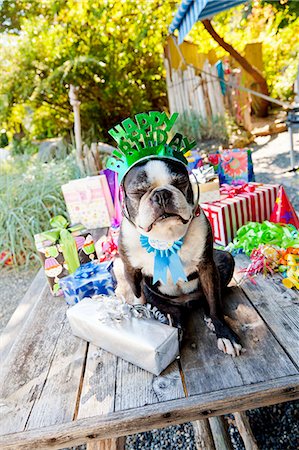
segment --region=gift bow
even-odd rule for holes
[[[214,167],[205,165],[206,166],[199,167],[195,169],[192,170],[193,175],[194,174],[196,178],[198,183],[203,184],[207,182],[212,180],[218,176],[215,174]]]
[[[73,273],[80,265],[76,243],[74,238],[71,233],[75,231],[79,231],[85,228],[80,224],[68,228],[69,223],[63,216],[57,215],[50,220],[50,226],[54,228],[51,229],[40,234],[43,239],[51,241],[54,245],[58,240],[61,246],[63,255],[68,268],[69,273]]]
[[[156,308],[148,304],[144,305],[139,304],[135,305],[131,305],[127,304],[123,297],[117,297],[114,295],[109,295],[109,296],[101,294],[91,298],[98,303],[99,307],[97,310],[98,314],[97,317],[99,321],[104,322],[120,322],[129,319],[133,317],[140,319],[140,318],[153,319],[157,320],[162,323],[167,324],[169,323],[167,317]]]
[[[234,198],[233,197],[242,193],[250,192],[254,192],[257,186],[255,185],[250,185],[247,183],[244,184],[236,185],[223,184],[220,188],[220,192],[222,195],[226,195],[230,198]]]

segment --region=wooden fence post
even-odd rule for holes
[[[78,99],[78,95],[79,87],[75,87],[74,85],[70,85],[69,96],[70,103],[73,108],[74,114],[74,131],[75,135],[76,153],[76,157],[77,163],[81,171],[84,172],[83,158],[82,151],[82,142],[81,131],[80,108],[80,103],[81,103]]]

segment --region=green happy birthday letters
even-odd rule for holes
[[[172,114],[169,118],[165,112],[160,112],[152,111],[148,113],[142,113],[135,115],[135,121],[130,118],[129,117],[113,128],[109,130],[109,133],[118,144],[119,150],[126,154],[132,150],[141,151],[146,148],[166,144],[170,147],[175,148],[178,152],[183,148],[185,153],[195,146],[195,142],[189,142],[187,138],[182,136],[180,133],[176,133],[169,143],[167,144],[168,135],[177,119],[178,113]]]

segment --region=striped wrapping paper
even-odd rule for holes
[[[250,186],[255,186],[255,190],[251,192],[246,191],[232,197],[223,194],[220,201],[207,203],[203,203],[200,205],[212,225],[215,243],[226,246],[235,236],[238,229],[243,225],[250,221],[254,221],[261,222],[265,220],[269,220],[272,210],[274,206],[279,187],[279,185],[262,184],[254,183],[249,183]]]

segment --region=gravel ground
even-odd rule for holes
[[[299,420],[299,402],[289,402],[269,407],[252,410],[247,412],[251,425],[259,446],[261,450],[298,450],[299,431],[298,426]],[[298,194],[299,184],[299,173],[289,172],[289,141],[287,132],[272,136],[257,138],[254,146],[253,159],[256,181],[268,183],[281,183],[285,185],[286,191],[296,210],[299,211],[299,198]],[[168,427],[161,430],[155,430],[130,436],[127,437],[126,450],[175,450],[181,448],[185,450],[195,450],[193,429],[190,423]],[[0,288],[1,292],[0,313],[0,331],[4,328],[24,293],[28,288],[37,269],[28,271],[14,271],[8,268],[3,268],[0,273]],[[227,416],[229,427],[229,431],[234,449],[243,450],[244,446],[238,432],[233,423],[233,416]],[[295,148],[299,148],[298,134],[295,141]],[[85,446],[75,447],[74,450],[84,450]],[[296,156],[297,165],[299,162],[299,153],[297,149]]]

